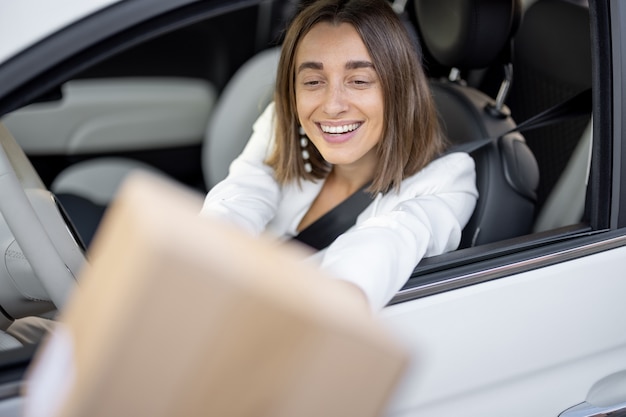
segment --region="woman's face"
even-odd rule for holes
[[[383,94],[378,75],[373,66],[371,58],[361,38],[352,25],[345,23],[336,26],[329,23],[318,23],[303,37],[297,50],[295,59],[296,83],[296,103],[299,120],[307,135],[326,161],[332,164],[368,168],[372,174],[376,163],[375,147],[381,139],[383,128]]]

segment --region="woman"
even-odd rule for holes
[[[413,45],[401,22],[385,0],[321,0],[312,2],[297,14],[286,33],[279,63],[274,100],[257,121],[251,138],[243,152],[231,165],[229,176],[208,193],[202,211],[204,215],[222,216],[256,234],[266,231],[285,239],[292,238],[365,185],[373,200],[356,219],[356,224],[312,257],[322,268],[359,289],[375,311],[382,308],[404,284],[420,259],[455,249],[459,243],[462,229],[471,215],[477,198],[473,160],[466,153],[453,153],[442,156],[444,142],[426,78]]]
[[[203,215],[222,216],[257,235],[265,231],[289,240],[365,185],[373,200],[359,215],[354,226],[312,257],[323,268],[344,282],[359,297],[364,295],[372,310],[381,310],[405,283],[420,259],[457,249],[462,229],[471,216],[477,197],[473,159],[463,152],[442,155],[444,144],[427,81],[413,45],[402,24],[385,0],[316,0],[299,12],[288,29],[282,47],[274,101],[255,123],[253,135],[243,152],[231,165],[229,176],[208,193],[202,211]],[[53,325],[52,321],[31,317],[17,320],[7,331],[23,343],[36,343]]]

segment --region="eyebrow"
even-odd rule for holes
[[[350,61],[346,63],[346,69],[351,69],[370,68],[374,68],[373,64],[369,61]]]
[[[306,61],[299,65],[297,72],[298,73],[306,69],[321,70],[323,69],[323,64],[319,62]]]
[[[346,69],[350,70],[364,68],[374,68],[373,64],[369,61],[362,61],[348,61],[345,66]],[[323,69],[323,64],[320,62],[307,61],[299,65],[297,72],[298,73],[306,69],[321,70]]]

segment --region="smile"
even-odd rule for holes
[[[349,124],[337,126],[331,126],[320,124],[321,129],[324,133],[335,134],[344,134],[355,130],[362,124],[360,123],[351,123],[353,124]]]

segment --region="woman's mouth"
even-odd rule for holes
[[[339,135],[347,133],[354,131],[360,127],[361,123],[350,123],[352,124],[338,125],[328,125],[320,124],[321,131],[327,134]]]

